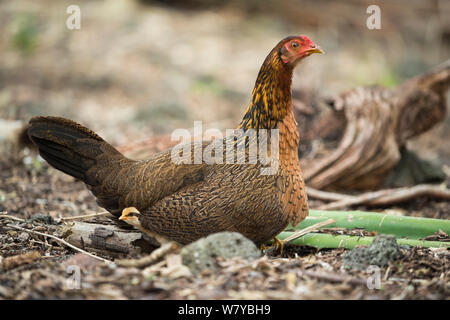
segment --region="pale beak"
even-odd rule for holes
[[[315,53],[319,53],[321,54],[325,52],[321,49],[321,48],[317,46],[318,47],[311,48],[305,51],[307,53],[311,54]]]
[[[122,214],[119,218],[119,220],[126,220],[126,216]]]

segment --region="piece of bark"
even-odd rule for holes
[[[133,256],[142,253],[146,253],[150,252],[158,246],[157,242],[147,238],[138,230],[128,230],[120,228],[118,225],[76,221],[65,225],[61,231],[66,241],[84,250],[94,251],[103,255],[111,256],[117,258],[121,258],[127,256]]]

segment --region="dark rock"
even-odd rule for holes
[[[372,265],[383,267],[399,258],[403,255],[397,242],[395,236],[385,235],[380,235],[375,237],[375,238],[369,247],[365,248],[356,248],[344,254],[343,259],[343,263],[344,267],[349,267],[355,269],[363,270]]]
[[[28,223],[36,222],[40,222],[45,224],[56,225],[57,223],[51,216],[42,214],[43,213],[39,213],[34,215],[25,221]]]

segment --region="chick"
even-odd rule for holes
[[[144,228],[141,224],[139,220],[139,216],[142,214],[134,207],[128,207],[124,209],[123,208],[121,216],[120,215],[119,219],[131,225],[150,237],[155,239],[162,245],[169,242],[171,241],[149,230]]]

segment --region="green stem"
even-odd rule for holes
[[[403,216],[393,216],[380,213],[357,211],[330,211],[310,210],[310,214],[304,221],[294,228],[288,226],[287,230],[297,229],[302,229],[322,221],[332,218],[337,222],[323,227],[328,228],[337,227],[349,229],[358,228],[362,228],[370,232],[374,231],[381,234],[392,234],[397,236],[397,238],[404,237],[415,239],[423,238],[441,230],[447,234],[450,234],[450,220],[436,219],[415,217]]]
[[[330,234],[320,233],[309,233],[290,242],[289,244],[315,247],[319,249],[326,248],[339,248],[352,249],[356,246],[365,245],[370,245],[374,238],[375,237],[365,237],[342,235],[335,236]],[[443,247],[450,247],[450,243],[446,242],[432,241],[425,241],[419,240],[398,238],[397,241],[399,245],[417,246],[438,248]],[[285,231],[281,233],[276,237],[282,241],[294,233]]]

